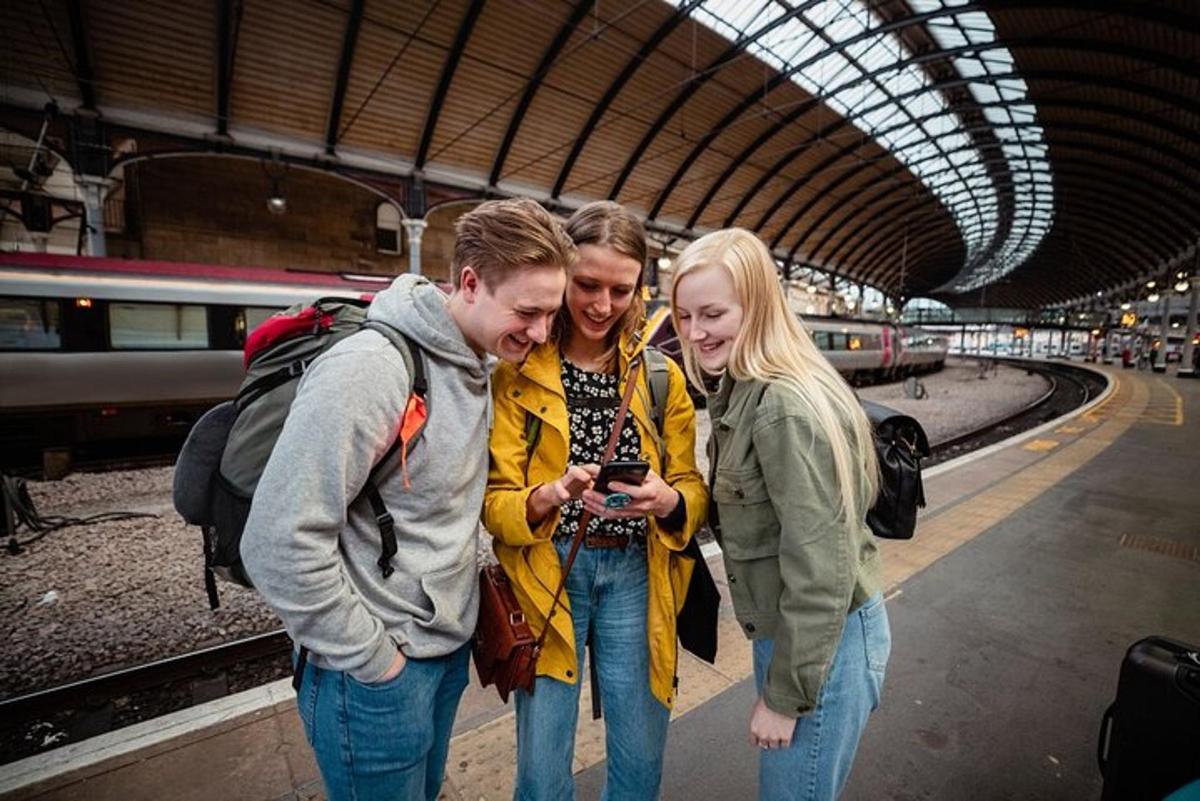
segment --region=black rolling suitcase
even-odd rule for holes
[[[1099,739],[1099,764],[1104,779],[1102,801],[1159,801],[1182,786],[1200,778],[1200,648],[1162,637],[1148,637],[1130,646],[1121,666],[1116,699],[1104,714]]]

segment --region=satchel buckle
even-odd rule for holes
[[[515,611],[510,613],[509,614],[509,621],[510,625],[515,626],[523,625],[526,623],[526,619],[522,611]]]

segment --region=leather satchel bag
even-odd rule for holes
[[[863,400],[862,405],[874,428],[876,450],[880,471],[880,488],[877,500],[867,515],[867,524],[877,537],[892,539],[910,539],[914,536],[917,511],[926,505],[920,466],[921,459],[930,456],[930,449],[925,432],[917,420],[877,403]]]
[[[480,571],[480,612],[472,646],[477,671],[483,686],[495,684],[502,700],[506,702],[511,691],[516,688],[531,689],[540,647],[520,607],[512,586],[500,565],[492,563]]]
[[[514,689],[523,689],[532,694],[536,675],[536,664],[558,608],[566,581],[593,516],[585,508],[581,515],[544,628],[536,640],[520,607],[511,583],[500,565],[490,565],[482,569],[480,575],[480,604],[477,626],[472,645],[472,652],[482,686],[495,685],[502,701],[506,702]],[[612,459],[637,381],[642,362],[640,355],[631,363],[625,389],[601,463],[605,464]]]

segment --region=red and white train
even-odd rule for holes
[[[179,445],[197,417],[217,402],[234,396],[243,376],[241,350],[247,333],[270,314],[294,304],[328,296],[367,296],[389,284],[391,278],[253,268],[20,253],[0,254],[0,470],[27,469],[43,463],[45,453],[65,452],[73,458],[106,457],[117,444],[124,455],[170,453]],[[828,359],[853,383],[887,380],[942,368],[948,347],[944,337],[888,324],[810,317],[804,321]],[[653,340],[673,356],[679,352],[668,314]]]
[[[325,296],[361,296],[386,286],[387,278],[363,282],[334,274],[23,253],[0,254],[0,470],[40,465],[45,452],[64,450],[78,457],[107,455],[105,448],[120,441],[147,453],[165,453],[180,443],[197,417],[214,404],[235,394],[244,374],[241,351],[247,332],[277,310]]]

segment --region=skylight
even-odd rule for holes
[[[949,58],[982,108],[1013,179],[1011,187],[996,187],[982,155],[964,129],[964,123],[919,64],[906,63],[913,56],[894,33],[878,31],[883,21],[860,0],[830,0],[799,3],[776,0],[710,0],[692,9],[692,17],[734,42],[747,41],[746,50],[783,73],[885,147],[934,194],[951,213],[967,247],[963,269],[943,289],[962,293],[993,282],[1021,264],[1033,253],[1053,222],[1053,184],[1041,127],[1036,124],[1036,108],[1027,100],[1027,84],[1017,75],[1011,54],[998,44],[990,18],[983,11],[953,11],[967,0],[908,0],[914,13],[935,13],[925,27],[944,50],[970,48]],[[1012,193],[1012,221],[1003,241],[999,241],[999,192]]]

